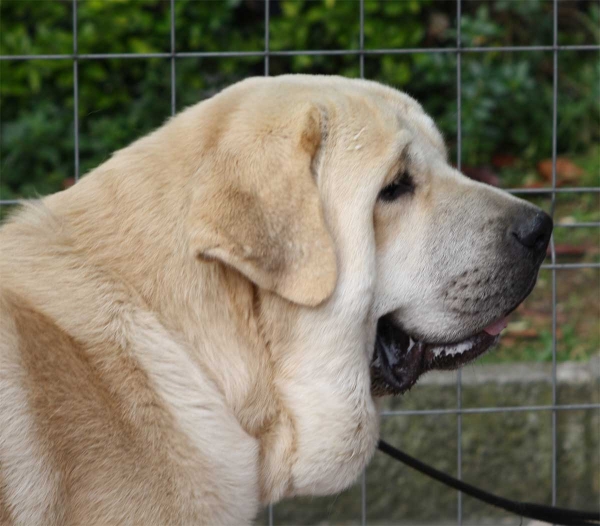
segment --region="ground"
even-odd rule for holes
[[[557,361],[584,360],[600,351],[600,268],[595,268],[556,270],[557,328]],[[541,270],[536,289],[510,318],[510,323],[503,335],[499,348],[481,359],[486,363],[517,361],[552,361],[552,270]],[[557,226],[554,235],[557,263],[600,263],[600,227],[565,228],[559,225],[569,223],[600,222],[600,192],[563,194],[557,196],[554,215]],[[576,179],[567,186],[598,187],[600,173],[600,145],[583,155],[572,158],[572,163],[581,170]],[[505,169],[501,179],[503,186],[510,187],[516,177],[530,186],[537,186],[542,178],[536,169],[524,177],[516,174],[516,168]],[[551,206],[551,198],[543,197],[530,200],[549,211]],[[545,263],[552,263],[549,256]]]

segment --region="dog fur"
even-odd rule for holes
[[[69,189],[23,206],[0,230],[0,523],[20,525],[249,524],[261,506],[294,495],[335,494],[354,482],[373,454],[378,437],[378,411],[370,392],[369,369],[378,317],[393,311],[406,327],[434,339],[456,339],[488,324],[504,307],[488,304],[489,290],[505,290],[507,275],[493,278],[486,289],[475,279],[504,265],[499,245],[506,219],[529,204],[465,178],[448,164],[442,137],[417,102],[406,95],[372,82],[331,77],[288,76],[248,79],[180,113],[161,128],[120,151]],[[407,168],[417,183],[414,192],[395,203],[381,203],[376,196]],[[476,309],[465,296],[471,290],[480,301]],[[448,300],[450,290],[466,284]]]

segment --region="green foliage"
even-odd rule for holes
[[[552,154],[553,52],[492,52],[463,54],[461,60],[462,164],[474,166],[488,165],[497,153],[516,158],[514,165],[502,170],[503,185],[512,187],[539,182],[535,164]],[[59,190],[74,173],[74,67],[71,59],[62,60],[0,61],[0,198],[5,199],[43,195]],[[171,63],[169,58],[133,59],[78,60],[80,174],[100,164],[113,152],[161,124],[171,113]],[[580,165],[584,174],[575,184],[598,186],[600,173],[600,63],[598,51],[560,51],[558,55],[558,151]],[[171,48],[169,0],[78,0],[77,48],[80,54],[115,53],[169,53]],[[265,47],[264,0],[175,0],[175,47],[178,52],[263,51]],[[365,76],[400,88],[419,100],[440,126],[456,159],[457,131],[457,58],[455,52],[365,55]],[[270,0],[270,50],[358,50],[360,45],[359,2],[355,0]],[[366,49],[455,48],[457,40],[456,3],[449,0],[365,0],[364,40]],[[551,45],[553,41],[552,0],[472,0],[462,3],[461,46],[468,47]],[[65,0],[0,0],[0,54],[73,54],[72,2]],[[600,274],[591,268],[580,272],[568,271],[559,281],[559,309],[567,309],[569,315],[560,321],[559,359],[586,359],[598,349],[597,313],[597,293]],[[179,110],[246,76],[265,74],[262,56],[176,59],[176,97]],[[550,288],[547,277],[540,280],[528,305],[541,315],[532,321],[516,312],[517,321],[536,331],[537,338],[512,343],[489,355],[489,360],[551,359]],[[598,44],[600,40],[600,4],[582,1],[559,3],[558,44]],[[359,77],[359,55],[343,56],[302,55],[269,57],[269,74],[318,73]],[[598,194],[570,194],[557,196],[555,219],[591,222],[600,220]],[[555,229],[555,243],[587,247],[599,246],[596,229]],[[538,198],[536,203],[549,209],[549,200]],[[588,261],[597,261],[598,252],[585,255]]]
[[[462,56],[462,163],[485,166],[496,153],[515,155],[529,166],[551,154],[553,52],[467,53]],[[1,131],[1,195],[2,199],[54,192],[74,173],[74,108],[72,60],[0,62]],[[112,152],[162,123],[170,114],[170,59],[140,59],[82,60],[78,61],[80,152],[82,173],[99,164]],[[163,0],[79,0],[78,5],[78,53],[149,53],[170,51],[170,2]],[[265,43],[264,4],[261,0],[176,0],[176,51],[263,51]],[[360,41],[359,2],[350,0],[271,0],[270,50],[358,49]],[[457,114],[456,53],[420,53],[407,55],[369,55],[364,58],[366,76],[403,89],[421,101],[441,127],[452,149],[456,146]],[[455,2],[430,0],[365,0],[365,48],[371,49],[456,46]],[[600,139],[600,63],[597,52],[560,52],[559,68],[559,99],[558,144],[561,152],[583,152]],[[461,28],[462,46],[552,44],[552,2],[540,0],[507,1],[507,0],[465,2]],[[2,0],[0,4],[0,54],[73,53],[71,1]],[[262,56],[237,58],[177,58],[176,67],[178,109],[204,98],[238,79],[264,73]],[[301,72],[359,76],[359,56],[324,56],[270,57],[270,74]],[[600,9],[593,3],[578,9],[570,5],[561,6],[559,43],[599,43]]]

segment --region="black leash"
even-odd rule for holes
[[[558,525],[573,526],[587,526],[600,525],[600,512],[588,512],[522,502],[506,499],[487,492],[443,473],[395,448],[381,439],[378,444],[378,449],[389,456],[430,477],[442,483],[479,500],[526,518],[534,519]]]

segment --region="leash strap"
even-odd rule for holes
[[[395,448],[381,439],[378,444],[378,449],[387,455],[428,476],[442,483],[479,500],[526,518],[534,519],[558,525],[571,526],[587,526],[600,525],[600,513],[581,511],[510,500],[492,494],[459,480],[428,465]]]

